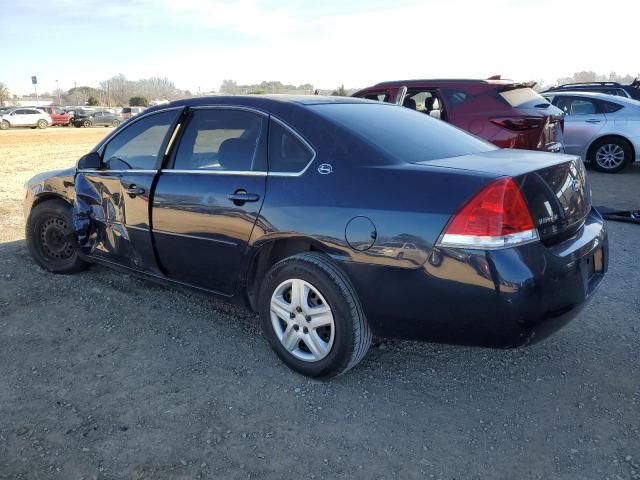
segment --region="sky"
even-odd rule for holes
[[[153,76],[167,77],[179,87],[193,92],[217,90],[223,79],[232,79],[244,85],[272,79],[292,84],[310,83],[321,89],[364,87],[385,80],[412,78],[484,78],[497,74],[517,80],[544,80],[547,84],[578,71],[591,70],[601,73],[635,74],[640,70],[635,49],[637,42],[637,0],[607,0],[605,9],[602,0],[288,0],[28,0],[0,0],[0,80],[15,93],[33,93],[30,77],[37,74],[39,92],[55,90],[57,81],[63,90],[79,85],[98,86],[99,82],[119,73],[133,80]]]

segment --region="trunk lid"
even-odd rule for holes
[[[510,176],[516,180],[524,196],[541,240],[547,244],[551,244],[566,238],[576,232],[582,225],[591,208],[591,192],[584,167],[579,157],[539,152],[503,149],[477,154],[422,162],[426,165],[488,173],[498,176]]]

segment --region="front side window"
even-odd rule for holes
[[[389,102],[390,96],[388,92],[369,92],[371,93],[367,93],[361,98],[382,102]]]
[[[290,130],[276,121],[271,121],[269,132],[269,171],[276,173],[299,173],[306,169],[306,168],[313,159],[315,154],[301,139]]]
[[[108,143],[104,151],[103,162],[106,168],[111,170],[126,169],[139,169],[146,170],[155,169],[161,160],[171,129],[179,111],[174,110],[150,115],[132,124],[117,135]]]
[[[186,126],[178,147],[173,167],[178,170],[250,171],[266,171],[266,129],[267,121],[265,116],[248,111],[223,108],[194,110]]]
[[[435,92],[429,91],[410,90],[407,93],[403,102],[403,106],[410,108],[423,113],[430,114],[433,112],[437,112],[441,110],[440,102]]]

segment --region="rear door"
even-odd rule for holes
[[[262,112],[229,107],[191,109],[182,129],[182,133],[170,160],[159,176],[153,199],[152,210],[154,244],[162,268],[166,275],[175,280],[226,295],[234,294],[238,272],[265,195],[268,116]]]
[[[564,134],[565,152],[571,154],[583,156],[585,149],[602,129],[607,121],[606,117],[598,101],[587,97],[556,95],[553,99],[553,104],[565,113],[564,124]]]
[[[182,108],[172,108],[145,116],[130,124],[101,147],[102,167],[97,169],[78,170],[75,183],[76,199],[74,207],[74,217],[82,222],[85,218],[89,223],[87,231],[82,235],[81,246],[86,254],[133,269],[159,273],[152,248],[149,216],[152,187],[159,168],[164,158],[168,143]]]

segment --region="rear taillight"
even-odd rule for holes
[[[499,117],[497,118],[492,118],[490,121],[495,124],[504,128],[514,131],[523,131],[541,128],[544,124],[544,119],[536,117]]]
[[[443,233],[439,242],[440,246],[488,249],[502,248],[533,241],[538,239],[538,233],[535,227],[528,207],[516,182],[510,176],[493,181],[489,184],[467,202],[452,218]]]

